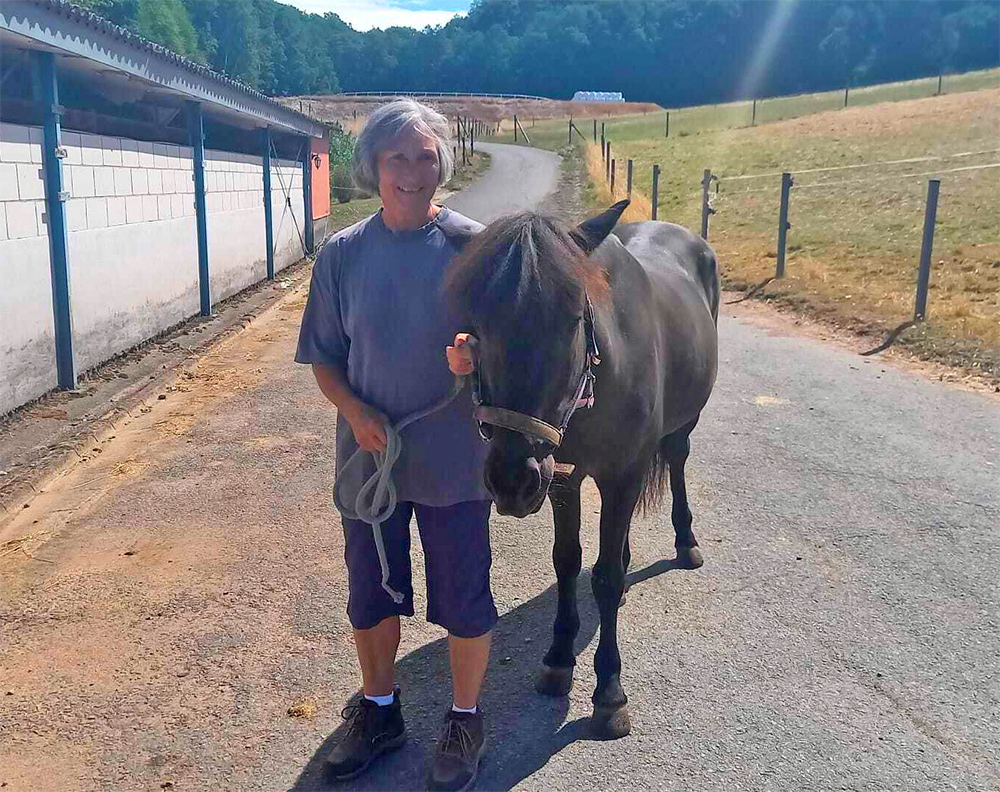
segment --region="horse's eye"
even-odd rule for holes
[[[546,456],[554,451],[554,447],[550,442],[537,438],[532,437],[528,439],[532,449],[533,455],[542,456]]]

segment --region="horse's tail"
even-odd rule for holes
[[[644,515],[662,504],[669,481],[669,467],[665,444],[668,438],[663,438],[657,445],[655,451],[645,474],[638,504],[638,510]]]
[[[721,291],[716,254],[708,244],[704,242],[704,247],[697,259],[697,268],[700,281],[705,291],[713,319],[717,322],[718,318]]]

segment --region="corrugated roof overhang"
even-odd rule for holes
[[[254,119],[255,125],[267,126],[291,133],[322,137],[326,127],[307,116],[284,106],[270,97],[131,33],[95,15],[61,0],[4,0],[0,6],[0,36],[7,45],[15,40],[28,47],[46,49],[92,62],[97,66],[116,71],[180,98],[201,102],[205,111]]]

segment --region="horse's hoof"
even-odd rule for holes
[[[678,567],[686,569],[697,569],[704,565],[704,560],[700,550],[697,546],[684,548],[677,548],[677,557],[676,562]]]
[[[543,664],[542,669],[536,680],[536,691],[544,695],[554,697],[566,697],[572,688],[574,667],[551,667]]]
[[[594,707],[591,725],[592,736],[599,740],[610,740],[617,739],[627,736],[631,730],[631,724],[627,704],[614,708]]]

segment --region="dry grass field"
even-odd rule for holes
[[[616,113],[612,119],[598,108],[595,112],[569,102],[569,108],[558,119],[538,124],[537,129],[530,133],[532,145],[550,149],[558,149],[567,144],[567,118],[573,117],[580,132],[590,139],[593,135],[593,119],[598,122],[598,136],[602,121],[607,128],[613,127],[615,140],[623,143],[633,140],[651,140],[664,138],[666,130],[666,115],[665,111],[626,114]],[[722,104],[669,108],[669,137],[682,137],[733,128],[749,127],[754,119],[753,102],[740,101]],[[843,109],[844,91],[835,91],[768,98],[757,101],[755,120],[758,125]],[[848,109],[866,106],[935,96],[938,87],[937,78],[925,78],[911,81],[873,85],[850,90]],[[1000,87],[1000,68],[945,76],[942,82],[942,96]]]
[[[517,114],[520,122],[531,137],[531,127],[539,120],[567,117],[573,115],[608,118],[624,115],[651,116],[663,108],[653,103],[627,102],[623,103],[575,102],[548,99],[538,100],[462,96],[450,97],[430,96],[426,98],[416,97],[450,118],[460,115],[475,118],[484,122],[501,122],[502,130],[512,136],[512,116]],[[306,113],[322,121],[337,122],[352,132],[358,131],[369,112],[394,97],[365,97],[330,95],[324,96],[281,97],[277,99],[287,106]]]
[[[660,163],[659,216],[697,230],[700,226],[702,172],[707,167],[720,178],[712,187],[710,241],[719,254],[728,286],[746,289],[774,274],[781,171],[792,171],[795,182],[790,199],[787,278],[768,284],[762,295],[820,314],[834,323],[877,336],[912,316],[928,178],[941,178],[927,322],[907,332],[901,342],[920,355],[980,370],[994,380],[1000,373],[1000,167],[983,167],[1000,163],[1000,89],[991,89],[830,111],[759,126],[708,131],[666,139],[638,137],[625,121],[606,126],[617,163],[633,158],[640,215],[647,217],[652,165]],[[602,174],[600,146],[586,145],[593,183],[590,201],[597,205],[612,199]],[[624,165],[618,165],[616,198],[624,195]]]

